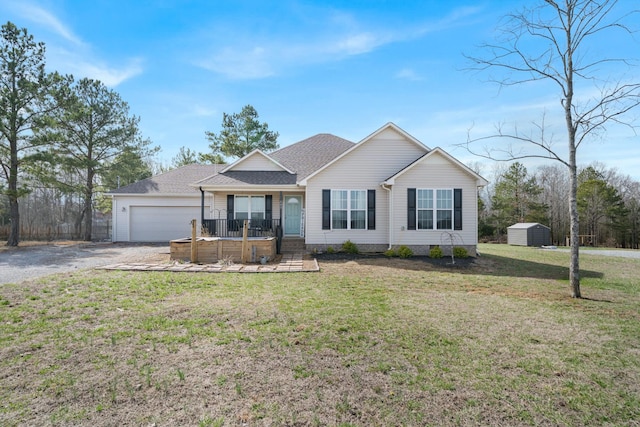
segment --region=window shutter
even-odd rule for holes
[[[272,225],[272,195],[265,195],[265,218],[263,226],[263,228],[270,230]]]
[[[462,223],[462,189],[454,189],[454,230],[463,230]]]
[[[234,219],[234,195],[230,194],[228,195],[227,196],[227,218],[230,219]]]
[[[235,224],[234,215],[234,195],[228,193],[227,198],[227,225],[228,231],[237,231],[237,224]]]
[[[376,216],[375,214],[376,210],[376,190],[368,190],[367,195],[367,221],[368,225],[367,226],[368,230],[375,230],[375,226],[376,226],[375,222]]]
[[[330,230],[331,228],[331,210],[330,212],[331,206],[331,190],[327,189],[322,189],[322,230]]]
[[[416,230],[416,195],[417,193],[415,188],[407,188],[407,230]]]

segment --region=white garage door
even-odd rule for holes
[[[201,208],[197,207],[178,206],[174,207],[160,206],[132,206],[130,209],[130,241],[143,242],[155,242],[168,241],[191,236],[191,219],[198,219],[198,226],[200,222]],[[205,207],[205,211],[208,211],[208,207]]]

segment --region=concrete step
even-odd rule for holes
[[[305,252],[305,243],[303,238],[288,238],[284,237],[282,241],[281,250],[283,252]]]

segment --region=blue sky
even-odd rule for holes
[[[115,90],[129,103],[132,113],[141,117],[141,133],[162,148],[159,160],[167,164],[182,145],[197,151],[207,151],[206,131],[219,132],[223,113],[239,112],[245,104],[252,104],[271,129],[280,132],[280,147],[319,133],[331,133],[356,142],[391,120],[431,148],[438,146],[464,162],[483,161],[483,175],[491,176],[492,165],[454,145],[465,141],[470,127],[474,137],[491,133],[496,123],[517,123],[520,129],[526,129],[546,111],[546,121],[556,133],[558,151],[565,154],[563,122],[557,91],[548,84],[529,84],[501,90],[495,85],[485,82],[487,76],[464,70],[470,65],[462,54],[478,54],[477,45],[492,40],[500,17],[528,2],[488,0],[466,1],[405,0],[339,1],[279,1],[155,0],[139,1],[91,0],[0,0],[0,16],[28,29],[38,41],[46,42],[48,69],[100,80]],[[627,128],[610,126],[604,140],[594,141],[582,146],[578,154],[581,165],[597,160],[640,181],[640,138]],[[627,56],[640,57],[640,35],[636,41],[603,40],[592,52],[604,49]],[[640,78],[638,70],[604,70],[608,73],[626,72],[625,78]],[[621,11],[637,4],[635,0],[622,0]],[[525,162],[531,171],[540,161]]]

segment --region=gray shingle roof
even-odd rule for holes
[[[240,186],[245,185],[296,185],[296,175],[285,171],[229,171],[224,173],[220,173],[196,183],[200,185],[209,185],[232,186],[236,185]]]
[[[106,194],[180,194],[199,193],[198,189],[190,186],[189,184],[203,179],[214,174],[225,166],[219,165],[207,165],[191,164],[174,169],[147,179],[142,180],[109,192]]]
[[[282,148],[268,155],[287,168],[297,173],[297,181],[302,180],[346,151],[356,145],[352,142],[334,135],[323,133],[311,137],[291,145]]]
[[[187,165],[109,192],[108,194],[183,194],[198,193],[199,189],[189,184],[231,186],[256,185],[294,185],[354,146],[354,143],[331,134],[319,134],[280,149],[268,155],[295,174],[282,171],[230,171],[223,173],[217,173],[225,167],[218,165]]]
[[[311,174],[343,153],[354,146],[354,143],[331,134],[319,134],[268,154],[273,159],[295,173],[267,171],[231,171],[220,173],[202,180],[196,183],[203,186],[218,185],[222,186],[245,185],[294,185],[300,180]]]

